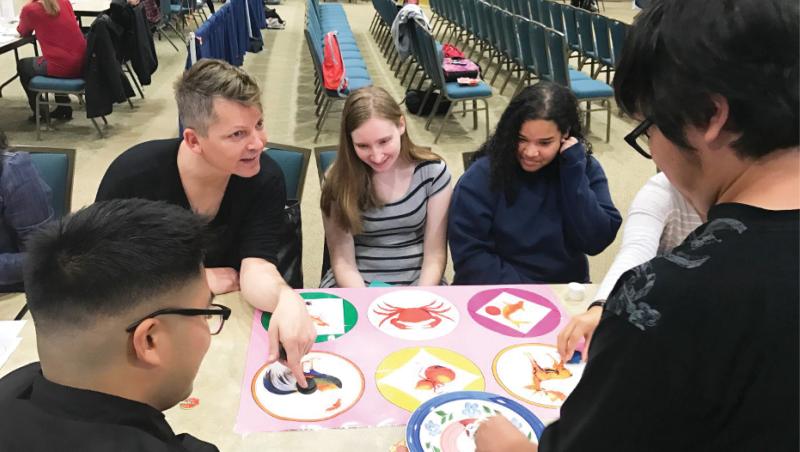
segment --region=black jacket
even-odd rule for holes
[[[157,68],[158,64],[152,32],[144,11],[143,5],[132,7],[124,0],[113,0],[110,9],[110,15],[115,24],[123,28],[119,57],[121,63],[130,61],[137,78],[142,85],[149,85],[151,81],[151,76]]]
[[[122,72],[116,53],[114,43],[121,33],[121,29],[113,23],[107,15],[103,14],[97,17],[93,22],[87,37],[87,43],[85,69],[86,91],[86,102],[87,118],[109,115],[113,110],[113,104],[125,101],[134,95],[132,87]]]

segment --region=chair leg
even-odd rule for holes
[[[514,70],[511,70],[506,78],[501,88],[500,93],[502,95],[507,85],[514,73]]]
[[[138,79],[132,69],[129,62],[125,62],[125,66],[126,70],[131,77],[138,92],[142,99],[146,98],[145,97],[143,93],[141,85],[139,83]]]
[[[323,111],[318,128],[317,127],[317,132],[315,136],[314,141],[316,143],[321,132],[324,127],[325,120],[330,110],[330,106],[331,106],[333,102],[327,99],[326,100],[326,106]]]
[[[606,138],[605,143],[609,143],[610,139],[611,117],[611,104],[610,100],[606,100],[605,102],[607,110],[607,119],[606,134]]]
[[[40,117],[40,104],[42,92],[38,92],[36,96],[35,109],[35,117],[37,136],[37,140],[41,140]]]
[[[446,122],[449,118],[455,102],[451,102],[451,103],[442,121],[438,132],[435,138],[434,143],[434,144],[438,143],[438,139],[439,139],[446,123]],[[443,97],[445,96],[440,96]]]
[[[478,100],[474,99],[472,101],[473,125],[473,130],[477,130],[478,124],[477,116],[478,112],[477,101]]]
[[[485,109],[484,107],[485,115],[485,121],[486,135],[485,139],[489,139],[489,112],[488,101],[485,99],[481,99],[484,103]]]
[[[442,99],[444,97],[443,94],[439,93],[434,103],[431,111],[429,114],[425,124],[425,130],[430,130],[430,127],[437,112]],[[424,106],[426,103],[421,104]],[[452,108],[452,103],[451,106]]]
[[[176,51],[176,52],[180,53],[180,50],[168,35],[166,32],[162,32],[162,30],[157,30],[159,34],[159,36],[164,36],[167,40]]]
[[[101,129],[94,118],[90,118],[90,119],[98,133],[100,137],[101,138],[105,138],[105,137]]]

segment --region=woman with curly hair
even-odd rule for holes
[[[398,103],[384,90],[377,87],[367,87],[356,90],[348,96],[343,109],[339,147],[336,160],[326,174],[322,189],[321,206],[327,244],[330,252],[331,268],[322,279],[321,287],[361,287],[376,281],[399,285],[438,285],[442,283],[447,259],[446,237],[447,211],[452,191],[450,183],[451,176],[444,161],[428,149],[415,145],[408,136],[404,117]]]
[[[480,148],[475,161],[460,179],[453,194],[450,208],[448,236],[455,270],[454,284],[491,284],[588,282],[589,278],[587,254],[596,255],[613,242],[622,219],[611,199],[606,177],[598,161],[591,156],[590,146],[582,136],[577,100],[569,89],[549,82],[541,82],[524,90],[513,99],[499,120],[495,133]]]

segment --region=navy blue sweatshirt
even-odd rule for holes
[[[598,161],[586,153],[584,146],[578,143],[556,156],[549,165],[531,174],[519,169],[517,196],[510,206],[503,192],[490,190],[490,162],[488,156],[477,159],[459,180],[453,194],[449,214],[448,239],[455,270],[454,284],[497,284],[589,282],[587,254],[596,255],[612,243],[621,224],[621,216],[611,200],[606,177]]]

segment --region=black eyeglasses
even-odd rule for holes
[[[215,335],[219,333],[224,325],[224,321],[230,317],[232,310],[225,306],[217,304],[211,304],[211,308],[205,309],[186,309],[168,308],[157,310],[138,320],[132,323],[126,328],[126,332],[130,333],[144,321],[158,316],[170,314],[186,316],[205,316],[209,329],[211,335]]]
[[[648,159],[652,159],[652,156],[649,151],[649,138],[648,129],[655,124],[649,119],[644,119],[634,130],[624,137],[624,140],[639,153],[639,154]]]

